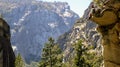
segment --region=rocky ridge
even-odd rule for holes
[[[30,61],[38,61],[40,58],[41,52],[44,45],[43,45],[47,40],[50,37],[52,37],[56,39],[62,34],[70,30],[73,25],[75,21],[75,20],[79,18],[79,16],[71,10],[69,4],[65,2],[51,2],[53,3],[40,1],[32,0],[16,0],[18,1],[12,0],[0,0],[0,12],[6,21],[7,21],[11,28],[11,42],[16,53],[21,53],[21,54],[27,63],[30,63]]]
[[[61,48],[63,48],[64,54],[64,59],[65,57],[64,61],[68,61],[69,59],[72,55],[73,53],[74,55],[73,50],[73,44],[77,42],[77,41],[81,39],[82,41],[83,39],[83,44],[86,45],[93,45],[94,47],[94,51],[95,51],[99,54],[101,55],[102,53],[101,38],[100,34],[98,33],[96,29],[97,25],[91,21],[87,19],[91,8],[90,9],[91,4],[86,10],[83,16],[83,18],[81,18],[78,20],[76,22],[71,30],[63,35],[59,37],[59,39],[57,41],[61,46],[62,44]]]

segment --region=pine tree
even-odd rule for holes
[[[84,51],[85,53],[86,48],[83,48],[83,45],[81,41],[77,41],[79,42],[75,44],[75,49],[74,47],[76,55],[75,56],[74,62],[76,67],[85,67],[86,63],[85,62],[85,58],[83,57]]]
[[[75,47],[74,46],[75,51],[75,55],[76,54],[74,59],[74,63],[75,67],[99,67],[101,65],[102,61],[103,60],[101,56],[97,56],[96,52],[93,52],[89,51],[93,49],[92,48],[91,46],[88,47],[84,46],[84,43],[83,45],[81,40],[80,40],[74,45]]]
[[[48,43],[46,43],[44,48],[43,49],[41,60],[39,66],[40,67],[61,67],[62,61],[61,49],[60,49],[58,45],[54,43],[54,39],[53,38],[49,38],[48,41]]]
[[[20,52],[16,58],[15,65],[15,67],[25,67],[25,64],[20,54]]]

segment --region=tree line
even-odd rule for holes
[[[93,48],[90,46],[84,46],[86,45],[82,44],[82,40],[80,40],[76,43],[73,45],[73,49],[74,53],[73,57],[68,61],[63,63],[63,57],[64,59],[63,53],[58,44],[55,43],[54,39],[50,37],[51,38],[49,38],[47,43],[45,43],[42,53],[40,63],[39,61],[37,66],[40,67],[100,67],[103,60],[102,56],[98,56],[96,52],[93,51],[92,53]],[[17,56],[15,64],[16,64],[16,67],[25,67],[25,64],[21,56],[20,55],[19,53],[18,56]]]

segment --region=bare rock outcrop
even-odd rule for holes
[[[97,13],[96,14],[97,10],[95,11],[94,12],[94,8],[91,14],[90,19],[91,20],[98,24],[97,30],[101,33],[102,37],[102,44],[104,51],[103,49],[104,64],[105,67],[120,67],[120,22],[119,17],[120,19],[119,15],[120,11],[119,12],[120,8],[120,5],[119,7],[120,1],[116,0],[110,0],[104,5],[105,7],[100,9],[99,13]],[[97,14],[98,14],[100,15],[98,16]],[[114,1],[112,2],[110,1]],[[112,6],[109,6],[110,5]]]

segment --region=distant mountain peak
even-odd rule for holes
[[[27,63],[30,63],[32,61],[39,61],[42,50],[43,47],[45,42],[47,41],[49,37],[52,37],[56,39],[61,35],[69,30],[73,27],[75,20],[79,18],[79,17],[76,13],[71,10],[70,11],[70,6],[65,2],[41,2],[43,1],[38,2],[34,0],[23,0],[25,1],[17,0],[0,0],[0,12],[4,17],[10,26],[11,28],[11,43],[12,43],[14,47],[13,47],[16,53],[21,53],[21,54]]]

